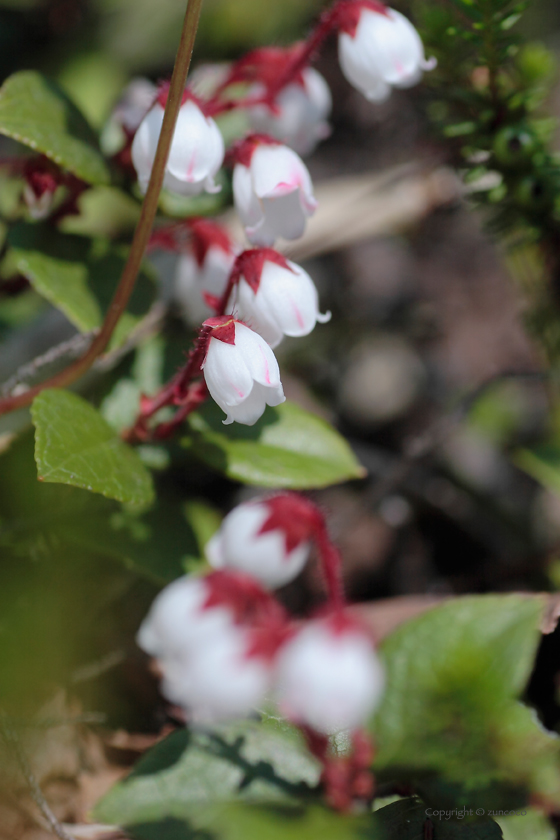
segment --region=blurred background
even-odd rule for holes
[[[507,257],[486,231],[484,213],[473,210],[452,167],[450,152],[426,121],[423,88],[394,92],[388,102],[373,106],[349,86],[339,72],[335,44],[329,42],[317,64],[333,93],[332,134],[307,161],[322,204],[313,235],[293,245],[288,256],[302,263],[319,287],[322,310],[332,309],[333,319],[305,339],[285,340],[278,353],[288,397],[332,421],[348,439],[370,475],[364,480],[313,494],[329,513],[332,532],[344,555],[346,588],[353,601],[409,596],[438,597],[473,592],[560,588],[560,480],[527,475],[528,452],[548,435],[560,439],[560,418],[552,414],[541,352],[523,328],[524,300],[508,272]],[[165,723],[165,710],[132,635],[159,585],[199,562],[200,547],[224,511],[256,491],[223,479],[171,444],[171,465],[158,473],[161,508],[141,520],[72,488],[37,484],[29,420],[24,416],[13,439],[9,425],[0,427],[0,701],[30,716],[61,687],[77,700],[79,712],[97,716],[107,730],[158,732]],[[100,131],[126,82],[138,74],[156,81],[170,75],[185,5],[180,0],[0,0],[0,78],[33,67],[58,80]],[[324,4],[318,0],[288,0],[273,4],[255,0],[205,0],[193,63],[230,60],[258,44],[284,44],[303,36]],[[46,304],[20,299],[0,283],[0,367],[4,378],[39,352],[73,332]],[[556,689],[559,639],[547,638],[530,693],[548,727],[557,728],[560,718]],[[526,16],[524,35],[560,53],[560,7],[556,0],[535,0]],[[311,568],[282,594],[293,611],[300,612],[321,601],[322,583]],[[191,336],[166,296],[166,370],[172,371]],[[87,383],[88,395],[99,405],[135,362],[125,357],[105,378]],[[104,758],[126,763],[141,747],[127,739],[120,746],[106,736]],[[172,284],[174,262],[159,255],[154,262],[164,290]],[[428,431],[430,439],[423,458],[402,458]],[[129,209],[116,211],[116,228],[126,232],[135,220]],[[546,107],[560,117],[560,87],[558,83]],[[75,770],[54,771],[49,764],[48,779],[69,778]],[[14,148],[1,140],[0,155]],[[80,807],[70,795],[68,809]]]

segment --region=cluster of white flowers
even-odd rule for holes
[[[220,191],[215,178],[224,161],[225,149],[220,130],[212,117],[223,108],[244,107],[253,132],[233,145],[227,156],[233,168],[233,198],[248,241],[258,250],[243,252],[241,268],[234,258],[240,249],[222,232],[209,233],[192,228],[192,250],[180,256],[177,273],[177,300],[190,323],[196,323],[215,312],[234,315],[227,330],[221,322],[206,321],[204,326],[211,327],[203,369],[209,392],[226,414],[225,423],[255,424],[267,405],[276,406],[285,399],[273,350],[284,336],[305,336],[331,315],[320,315],[317,292],[307,272],[270,249],[279,237],[291,241],[302,236],[317,205],[309,172],[298,153],[307,155],[329,131],[330,91],[323,77],[301,60],[306,45],[287,48],[263,48],[247,54],[229,69],[216,75],[217,94],[205,100],[186,89],[181,106],[165,172],[164,187],[183,196]],[[374,0],[336,0],[321,38],[332,29],[338,32],[341,69],[349,81],[369,99],[384,100],[392,86],[407,87],[418,81],[423,71],[433,65],[425,60],[422,44],[416,30],[404,16]],[[142,192],[147,189],[163,120],[167,90],[164,86],[138,126],[132,142],[131,155]],[[221,103],[219,94],[235,83],[246,83],[248,94],[239,102]],[[130,103],[135,121],[138,117],[138,102]],[[120,112],[128,114],[125,104],[120,103]]]
[[[383,688],[383,671],[368,633],[342,609],[294,626],[269,590],[287,584],[299,574],[308,560],[320,514],[310,502],[294,494],[284,494],[240,505],[229,514],[207,548],[208,561],[217,570],[203,577],[180,578],[161,591],[139,631],[138,644],[149,654],[157,658],[162,677],[162,692],[168,700],[184,709],[191,721],[216,721],[244,716],[271,700],[293,722],[327,735],[344,730],[356,730],[363,726],[377,704]]]

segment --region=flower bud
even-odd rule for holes
[[[402,14],[374,0],[356,0],[343,7],[339,27],[339,58],[342,71],[350,83],[372,101],[380,102],[388,97],[392,86],[403,88],[412,86],[420,80],[423,71],[433,69],[435,65],[435,60],[426,60],[421,40],[415,28]]]
[[[329,136],[330,128],[328,121],[332,106],[330,90],[323,76],[312,68],[305,68],[301,74],[301,78],[283,88],[274,100],[273,107],[265,103],[253,106],[249,111],[249,120],[254,131],[268,134],[293,149],[298,155],[305,156],[312,152],[319,141]],[[262,85],[256,84],[250,88],[250,95],[256,96],[267,91]]]
[[[213,312],[207,298],[220,298],[224,292],[235,260],[235,249],[224,228],[209,220],[197,219],[189,222],[191,240],[186,251],[180,254],[177,264],[175,279],[175,296],[188,323],[198,325]]]
[[[29,158],[24,164],[23,175],[25,180],[22,197],[28,209],[31,218],[37,220],[45,219],[50,215],[57,189],[73,176],[65,176],[57,166],[44,156]]]
[[[228,568],[243,571],[255,578],[266,588],[273,589],[283,586],[295,578],[302,570],[309,556],[312,538],[317,526],[318,511],[308,500],[295,494],[281,494],[267,499],[248,502],[235,507],[224,519],[220,529],[212,538],[206,546],[207,559],[214,568]]]
[[[342,614],[310,622],[286,643],[279,655],[276,667],[276,695],[281,712],[297,724],[308,726],[320,733],[329,734],[344,730],[356,730],[364,725],[380,698],[384,683],[383,671],[367,633],[357,624]]]
[[[204,190],[210,193],[218,192],[221,188],[214,183],[214,177],[222,165],[224,154],[224,143],[220,132],[214,120],[205,116],[200,106],[190,93],[186,93],[180,109],[166,167],[163,186],[170,191],[186,196],[198,195]],[[141,191],[146,192],[163,123],[165,98],[165,94],[160,96],[141,123],[132,142],[132,161],[137,173]]]
[[[235,572],[218,571],[202,578],[181,578],[164,589],[156,599],[138,634],[138,643],[146,652],[157,656],[162,676],[162,692],[167,699],[183,708],[192,719],[199,721],[216,721],[245,716],[263,701],[271,683],[273,661],[286,633],[286,618],[281,606],[251,578]]]
[[[208,342],[207,354],[203,366],[204,377],[210,394],[227,416],[223,424],[230,424],[235,421],[247,425],[254,425],[263,413],[267,405],[276,406],[285,401],[278,365],[274,354],[263,338],[244,324],[228,316],[209,319],[203,324],[212,328]]]
[[[324,315],[319,312],[318,295],[310,276],[300,267],[269,248],[245,251],[237,259],[234,270],[237,282],[230,308],[242,320],[246,322],[274,348],[280,343],[284,335],[297,337],[309,334],[318,322],[324,323],[331,319],[330,311]]]
[[[313,214],[317,206],[313,195],[311,179],[307,169],[297,154],[287,147],[264,135],[250,135],[232,150],[231,156],[235,163],[233,175],[233,189],[235,205],[245,229],[246,236],[252,244],[260,246],[271,246],[279,236],[289,240],[298,239],[304,232],[307,218]]]

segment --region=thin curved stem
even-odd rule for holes
[[[0,399],[0,415],[28,405],[44,388],[66,387],[79,378],[90,368],[97,357],[105,350],[116,326],[130,299],[149,239],[158,206],[159,196],[163,183],[165,169],[190,64],[203,0],[189,0],[186,12],[166,105],[162,128],[148,187],[125,267],[101,328],[89,348],[83,356],[64,370],[42,383],[20,394]]]

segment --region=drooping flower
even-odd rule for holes
[[[277,361],[271,349],[261,336],[230,315],[207,319],[203,325],[211,328],[207,348],[207,353],[203,366],[204,377],[210,394],[227,416],[223,424],[230,424],[235,421],[247,425],[253,425],[263,413],[267,405],[276,406],[285,401]]]
[[[187,321],[193,325],[198,325],[214,311],[210,304],[224,293],[235,259],[235,247],[224,228],[211,220],[205,219],[189,220],[188,226],[191,234],[190,241],[180,255],[177,263],[175,279],[175,296]]]
[[[252,134],[232,148],[230,156],[235,163],[233,175],[233,188],[235,205],[245,229],[246,236],[252,244],[259,246],[271,246],[279,236],[289,240],[298,239],[304,232],[307,219],[314,213],[317,205],[313,195],[311,179],[307,169],[297,154],[286,146],[265,135]]]
[[[374,0],[355,0],[341,7],[339,23],[339,58],[342,71],[350,83],[372,101],[383,101],[388,97],[392,86],[403,88],[412,86],[420,80],[423,71],[433,69],[435,60],[426,60],[420,36],[409,20],[400,13]]]
[[[298,78],[287,85],[279,92],[271,103],[264,102],[249,108],[249,120],[254,131],[268,134],[293,149],[298,155],[305,156],[312,152],[319,141],[329,136],[330,130],[328,120],[332,107],[332,100],[330,90],[323,76],[314,69],[307,66],[301,73]],[[266,87],[258,82],[250,88],[249,96],[257,97],[262,93],[266,99]]]
[[[383,670],[367,633],[344,613],[309,622],[285,644],[279,655],[276,667],[276,695],[281,712],[295,723],[308,726],[319,733],[330,734],[345,730],[357,730],[364,725],[380,698],[384,682]]]
[[[167,699],[183,708],[191,719],[198,721],[216,721],[244,717],[263,702],[271,684],[273,661],[286,633],[286,618],[281,606],[252,579],[237,572],[218,571],[201,578],[181,578],[164,589],[156,599],[138,634],[137,642],[148,654],[156,656],[162,676],[161,690]]]
[[[331,319],[331,313],[321,314],[319,310],[318,294],[311,278],[301,267],[269,248],[247,250],[238,256],[233,271],[235,285],[229,309],[257,332],[274,348],[279,344],[284,335],[296,337],[307,335],[313,330],[317,322],[324,323]]]
[[[224,143],[220,132],[214,120],[204,114],[201,105],[190,92],[185,92],[177,121],[165,172],[164,187],[173,192],[186,196],[198,195],[204,190],[210,193],[218,192],[221,188],[215,184],[214,177],[222,165],[224,154]],[[132,145],[132,159],[142,191],[146,191],[155,157],[157,145],[162,128],[167,91],[163,90],[156,102],[142,121],[135,135]]]
[[[267,588],[274,589],[285,585],[295,578],[302,570],[309,556],[312,538],[317,528],[318,512],[314,505],[303,497],[295,494],[280,494],[268,498],[240,504],[225,517],[219,530],[206,545],[207,558],[214,568],[236,569],[248,573]]]

